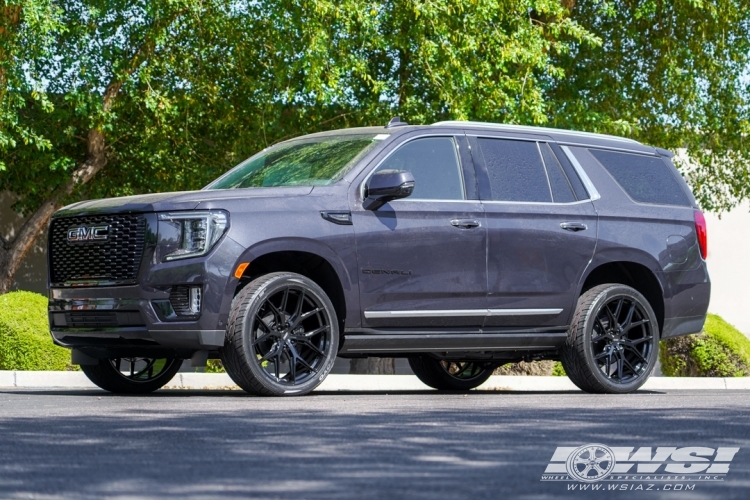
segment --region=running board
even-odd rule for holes
[[[348,334],[344,336],[339,355],[356,354],[379,354],[416,352],[429,353],[435,353],[457,351],[474,351],[478,352],[495,351],[543,351],[556,350],[562,347],[568,337],[566,332],[555,332],[553,333],[500,333],[496,334],[482,333],[461,334],[451,333],[426,333],[414,334],[408,333]]]

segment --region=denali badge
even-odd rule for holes
[[[109,226],[82,226],[69,228],[67,232],[67,240],[70,242],[80,242],[94,240],[100,241],[108,239],[109,231]]]
[[[372,274],[395,275],[410,275],[413,273],[409,270],[407,271],[401,270],[390,270],[382,269],[384,270],[376,269],[363,269],[362,272],[364,274]]]

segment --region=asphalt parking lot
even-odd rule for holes
[[[161,391],[146,397],[115,396],[101,391],[7,390],[0,392],[0,498],[319,498],[323,499],[388,498],[450,499],[455,498],[749,498],[750,490],[750,391],[696,391],[644,392],[623,396],[598,396],[579,393],[475,392],[468,394],[442,394],[431,391],[388,393],[315,393],[307,397],[278,399],[255,398],[238,391]],[[724,481],[699,482],[687,491],[665,491],[665,482],[656,482],[650,491],[570,491],[570,482],[540,481],[555,448],[598,442],[610,446],[665,446],[740,447]]]

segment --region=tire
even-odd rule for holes
[[[474,362],[461,362],[440,360],[427,356],[409,357],[409,363],[414,373],[424,384],[437,390],[456,391],[468,391],[484,383],[492,374],[494,370],[494,365]]]
[[[145,394],[158,390],[169,382],[178,371],[182,363],[181,359],[161,359],[136,357],[137,358],[122,358],[100,359],[97,365],[81,365],[81,369],[92,382],[101,388],[114,393],[129,394]]]
[[[333,305],[323,290],[313,281],[301,275],[287,272],[268,274],[256,279],[244,287],[234,298],[231,308],[224,347],[219,352],[227,372],[237,385],[249,393],[264,396],[304,395],[310,392],[322,382],[333,367],[339,344],[339,330],[337,317]]]
[[[582,390],[591,393],[603,393],[620,394],[633,392],[644,384],[653,370],[658,358],[659,342],[659,326],[653,309],[642,294],[630,287],[618,284],[603,284],[590,289],[580,297],[570,328],[567,341],[561,352],[562,365],[571,381]]]

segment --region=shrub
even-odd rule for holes
[[[70,352],[66,349],[54,345],[50,336],[47,312],[48,300],[45,296],[29,292],[19,291],[0,295],[0,370],[63,370],[72,368],[69,363],[70,359]]]
[[[661,371],[666,376],[709,377],[731,377],[750,376],[750,340],[744,335],[717,315],[709,314],[703,332],[698,335],[692,335],[667,339],[661,342],[660,351]]]
[[[552,374],[554,376],[567,376],[567,375],[561,362],[557,361],[556,361],[553,367]]]
[[[549,376],[554,374],[555,365],[557,362],[549,360],[544,360],[542,361],[537,361],[527,362],[523,361],[516,363],[512,363],[504,365],[496,369],[493,373],[495,375],[513,375],[536,376]]]
[[[205,368],[205,373],[227,373],[220,359],[209,359]]]

